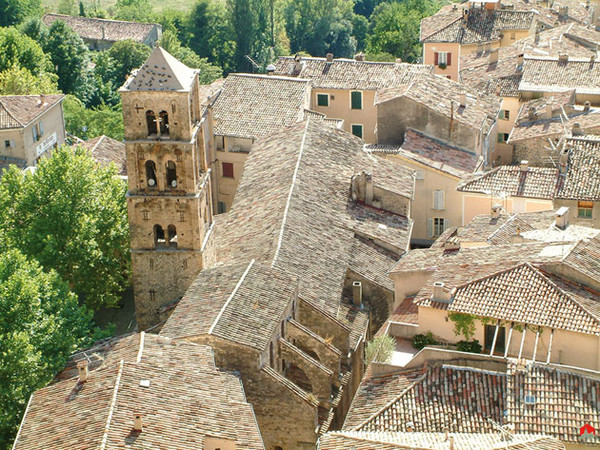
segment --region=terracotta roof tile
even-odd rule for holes
[[[308,107],[310,86],[308,80],[261,75],[239,74],[230,74],[225,81],[222,90],[213,105],[214,126],[215,134],[220,135],[256,139],[263,137],[302,120],[304,116],[304,110]]]
[[[312,87],[323,89],[349,89],[372,90],[382,89],[408,83],[414,79],[427,74],[433,74],[433,66],[418,64],[359,61],[348,59],[335,59],[329,64],[325,58],[302,57],[301,61],[302,67],[301,71],[296,71],[294,57],[280,57],[276,63],[276,74],[284,76],[295,76],[311,80]]]
[[[125,144],[103,135],[84,142],[80,145],[90,150],[94,159],[103,166],[108,165],[112,162],[116,165],[118,175],[127,176]]]
[[[592,239],[587,239],[580,241],[566,257],[563,262],[567,265],[572,267],[583,273],[594,280],[600,280],[600,237],[596,237]]]
[[[558,170],[554,168],[533,167],[529,167],[526,171],[522,171],[519,166],[500,166],[470,180],[460,184],[457,189],[464,192],[475,192],[487,194],[524,197],[543,199],[552,199],[556,196],[558,176]]]
[[[63,100],[65,96],[61,94],[55,95],[16,95],[0,96],[0,129],[23,128],[38,117]]]
[[[600,94],[600,64],[589,59],[591,58],[575,58],[569,57],[568,61],[561,61],[556,57],[532,57],[526,56],[523,66],[523,77],[519,86],[519,91],[550,92],[562,92],[569,89],[574,88],[578,94]]]
[[[564,180],[560,180],[559,188],[557,194],[557,198],[568,199],[598,201],[600,200],[600,137],[596,136],[589,136],[585,137],[574,137],[566,139],[566,145],[569,150],[567,168]]]

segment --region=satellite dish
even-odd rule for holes
[[[154,179],[150,178],[148,181],[148,185],[152,187],[153,186],[155,186],[156,182]]]
[[[172,188],[173,187],[177,187],[177,180],[173,180],[171,183]]]

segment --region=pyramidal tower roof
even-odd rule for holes
[[[132,76],[127,80],[122,89],[129,91],[190,91],[193,81],[197,71],[188,67],[174,57],[161,47],[156,47],[147,60],[140,68],[133,72]]]

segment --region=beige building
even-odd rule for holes
[[[23,161],[20,165],[35,166],[39,158],[49,156],[52,149],[63,144],[66,136],[62,106],[64,95],[24,95],[22,96],[0,96],[0,157]]]
[[[490,155],[494,153],[498,113],[501,108],[501,100],[492,95],[481,95],[454,81],[442,77],[430,75],[421,77],[404,86],[378,91],[376,98],[377,112],[378,144],[389,145],[401,145],[408,127],[419,131],[453,146],[462,148],[482,157],[486,166],[489,164]]]
[[[455,4],[445,6],[434,15],[421,20],[420,39],[423,44],[423,63],[435,65],[435,74],[458,81],[461,70],[461,58],[468,55],[486,50],[488,51],[508,46],[519,40],[534,34],[537,23],[537,14],[530,10],[509,9],[503,8],[499,0],[481,1],[467,1],[465,6],[461,7]]]
[[[377,107],[375,100],[376,93],[380,90],[407,84],[413,80],[433,72],[433,67],[429,65],[364,61],[364,55],[360,54],[354,59],[335,59],[331,53],[325,58],[297,57],[279,57],[275,67],[275,74],[283,76],[311,79],[310,109],[323,114],[330,119],[343,119],[343,129],[361,138],[369,144],[378,142]]]
[[[132,256],[133,282],[138,328],[143,330],[160,322],[171,304],[181,298],[204,264],[206,242],[211,231],[213,201],[211,171],[211,163],[214,159],[210,145],[209,110],[203,110],[199,100],[198,73],[182,64],[160,47],[156,47],[144,65],[134,73],[120,90],[122,97],[128,180],[128,210]]]
[[[162,25],[154,23],[144,23],[102,19],[90,17],[73,16],[58,14],[48,13],[43,16],[42,20],[45,25],[49,26],[56,21],[63,21],[77,33],[89,47],[92,50],[107,50],[116,42],[124,40],[132,40],[138,43],[144,44],[152,48],[159,42],[162,36]]]
[[[247,401],[239,376],[217,369],[211,347],[166,338],[143,332],[98,342],[94,347],[75,354],[68,362],[66,367],[50,385],[36,391],[31,397],[13,447],[17,450],[85,448],[117,449],[122,448],[201,448],[205,450],[263,450],[264,447],[252,407]]]
[[[428,246],[449,227],[463,225],[461,209],[463,192],[455,190],[461,179],[479,168],[482,164],[482,158],[478,158],[475,154],[459,147],[454,147],[427,135],[409,128],[406,132],[402,146],[371,145],[364,146],[366,151],[398,163],[415,171],[415,188],[414,207],[411,214],[414,224],[411,242],[412,246]]]
[[[304,119],[305,113],[310,104],[310,85],[308,80],[274,76],[242,74],[230,74],[215,97],[212,107],[216,153],[217,214],[227,212],[231,208],[238,185],[242,176],[246,159],[253,143],[257,140]]]

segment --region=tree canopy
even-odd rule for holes
[[[126,184],[116,177],[116,169],[112,167],[100,167],[83,148],[65,147],[54,151],[51,158],[41,160],[34,174],[24,173],[14,168],[4,175],[0,184],[0,229],[6,245],[16,248],[31,258],[35,258],[45,270],[55,270],[86,305],[92,308],[115,304],[128,280],[129,253],[128,226],[125,195]]]

